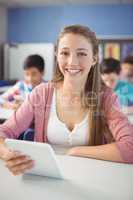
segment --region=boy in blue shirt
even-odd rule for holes
[[[121,105],[125,107],[129,106],[133,106],[133,85],[129,82],[126,80],[120,80],[121,67],[120,66],[120,61],[116,59],[112,58],[106,58],[108,59],[104,59],[100,65],[101,77],[104,82],[108,87],[112,88],[117,95],[119,99]]]
[[[39,55],[35,54],[32,55],[29,55],[26,59],[24,63],[23,70],[24,68],[24,80],[19,81],[10,89],[0,96],[0,106],[5,108],[16,109],[18,108],[32,90],[35,87],[41,83],[45,81],[43,79],[45,67],[45,62],[43,58]]]

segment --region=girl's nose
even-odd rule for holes
[[[71,54],[68,59],[68,64],[71,65],[78,65],[78,59],[76,55],[75,54]]]

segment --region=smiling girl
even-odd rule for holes
[[[33,161],[20,153],[10,152],[4,143],[4,138],[16,138],[26,129],[27,129],[34,120],[35,126],[35,133],[34,140],[40,142],[47,142],[54,146],[62,146],[67,149],[66,153],[69,155],[86,157],[117,162],[129,163],[133,163],[133,127],[129,122],[125,115],[121,111],[115,94],[101,82],[98,61],[98,42],[94,33],[87,27],[79,25],[73,25],[64,28],[59,37],[57,44],[57,52],[56,50],[57,63],[53,79],[51,82],[43,84],[35,88],[28,98],[10,119],[0,126],[1,145],[0,146],[0,157],[6,161],[6,165],[14,175],[22,173],[33,166]]]

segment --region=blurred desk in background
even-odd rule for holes
[[[4,93],[5,92],[13,86],[2,86],[4,87],[0,87],[0,94]]]
[[[14,110],[10,109],[0,108],[0,123],[2,123],[7,119],[9,119],[14,112]]]
[[[133,124],[133,114],[128,114],[127,116],[129,121]]]
[[[15,80],[0,80],[0,94],[4,93],[5,92],[9,89],[14,85],[15,85],[18,80],[14,79]]]

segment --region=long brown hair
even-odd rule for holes
[[[81,35],[85,37],[91,44],[92,45],[93,55],[97,61],[95,65],[91,67],[85,86],[84,91],[82,96],[84,106],[89,109],[89,131],[88,129],[89,139],[88,144],[91,145],[99,145],[103,143],[104,133],[109,133],[107,137],[106,138],[109,143],[112,139],[112,135],[109,130],[105,122],[104,117],[102,110],[102,103],[101,105],[102,94],[104,90],[105,86],[101,81],[100,70],[98,62],[99,62],[98,57],[98,45],[99,43],[94,32],[91,31],[88,27],[79,25],[72,25],[64,28],[61,32],[57,41],[56,47],[58,51],[58,45],[61,38],[66,34],[71,33]],[[56,63],[56,66],[53,79],[52,81],[55,83],[59,82],[64,80],[64,77],[59,68],[58,63]]]

